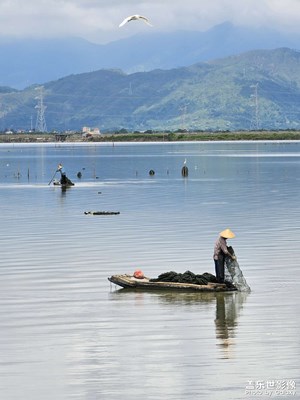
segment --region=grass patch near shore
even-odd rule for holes
[[[168,133],[159,132],[151,133],[128,133],[124,134],[118,133],[104,134],[99,136],[88,138],[83,138],[81,134],[76,134],[60,135],[60,137],[54,134],[48,133],[24,134],[13,134],[9,135],[5,134],[0,134],[0,143],[34,143],[57,142],[61,141],[68,142],[163,142],[186,141],[243,141],[259,140],[264,141],[273,140],[277,141],[284,140],[300,140],[300,131],[239,131],[235,132],[200,132]]]

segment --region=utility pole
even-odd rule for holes
[[[250,127],[251,130],[259,130],[260,128],[259,110],[258,91],[258,83],[255,84],[250,87],[254,89],[254,95],[253,93],[250,97],[255,100],[253,105],[254,107],[254,112],[252,116]]]
[[[43,86],[41,86],[35,89],[39,91],[38,97],[37,95],[36,99],[38,100],[38,104],[34,107],[37,109],[37,113],[36,126],[35,128],[37,132],[47,132],[47,130],[45,118],[45,111],[47,107],[44,104],[44,99]]]

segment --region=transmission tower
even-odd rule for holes
[[[250,129],[253,130],[259,130],[260,128],[259,109],[258,89],[258,83],[255,84],[250,87],[254,89],[254,95],[253,93],[250,97],[254,100],[253,108],[254,106],[254,112],[251,120]]]
[[[38,97],[37,95],[36,99],[38,100],[38,104],[34,107],[37,109],[37,113],[36,126],[35,128],[37,132],[47,132],[47,130],[45,118],[45,111],[47,107],[44,104],[44,99],[43,86],[41,86],[35,89],[39,91]]]

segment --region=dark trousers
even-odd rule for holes
[[[225,273],[224,268],[224,260],[225,262],[224,256],[219,256],[218,260],[214,260],[215,264],[215,269],[217,281],[219,283],[224,283],[224,277]]]

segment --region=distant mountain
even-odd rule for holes
[[[151,29],[151,33],[142,34],[103,45],[94,44],[80,38],[18,40],[0,41],[0,86],[7,86],[22,89],[33,84],[40,84],[72,74],[95,71],[101,69],[117,68],[129,73],[150,71],[156,69],[168,69],[191,65],[196,63],[238,54],[255,49],[272,49],[283,47],[295,49],[299,48],[300,36],[282,34],[274,30],[246,28],[234,26],[229,23],[224,23],[205,32],[181,31],[169,33],[161,33]]]
[[[119,70],[102,70],[70,76],[53,81],[44,84],[45,119],[49,130],[80,130],[84,126],[98,127],[103,131],[126,129],[131,130],[166,130],[187,129],[191,130],[286,129],[300,129],[300,52],[286,48],[272,50],[258,50],[194,65],[166,70],[157,70],[127,74]],[[35,108],[38,103],[37,97],[38,93],[35,87],[31,86],[21,91],[0,89],[0,130],[5,128],[29,130],[31,120],[34,125],[38,109]]]

